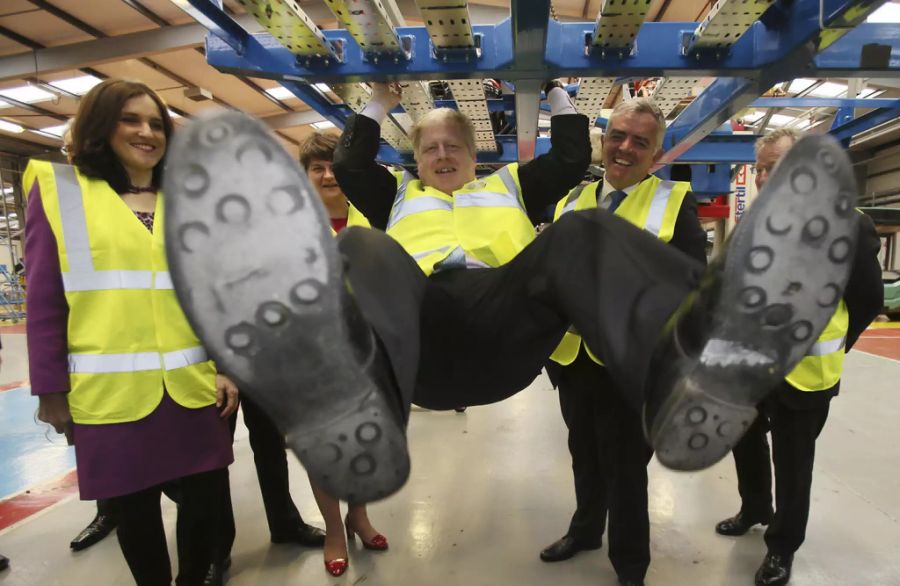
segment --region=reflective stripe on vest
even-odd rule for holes
[[[675,183],[668,181],[661,181],[655,191],[643,229],[658,237],[661,231],[669,198]]]
[[[133,372],[162,369],[169,371],[204,362],[210,359],[202,346],[162,353],[151,352],[112,354],[69,354],[69,373],[112,373]]]
[[[452,212],[453,208],[453,203],[439,198],[427,196],[423,196],[408,200],[401,200],[400,205],[395,205],[394,210],[391,215],[387,228],[390,229],[403,219],[416,214],[432,211],[445,211]]]
[[[404,170],[399,178],[398,190],[394,200],[387,225],[384,231],[386,231],[395,225],[403,216],[399,216],[402,212],[402,203],[406,198],[406,194],[408,186],[413,177],[410,173]]]
[[[52,167],[55,175],[60,208],[60,218],[68,261],[69,270],[61,275],[65,291],[94,291],[120,289],[173,289],[171,277],[168,272],[157,272],[154,280],[154,271],[95,271],[90,246],[81,188],[75,174],[75,167],[53,163]]]
[[[99,271],[74,273],[70,271],[62,275],[65,291],[89,291],[133,289],[173,289],[170,272],[166,271],[155,272],[151,271]]]
[[[807,351],[806,356],[822,356],[834,353],[844,349],[846,337],[841,337],[841,338],[825,341],[818,341]]]

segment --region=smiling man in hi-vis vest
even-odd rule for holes
[[[883,306],[883,289],[880,266],[877,257],[881,244],[871,220],[860,213],[856,254],[853,258],[851,277],[842,298],[825,329],[800,363],[759,407],[761,414],[733,450],[742,509],[737,514],[716,524],[717,533],[729,536],[744,535],[755,524],[769,525],[764,535],[768,552],[755,577],[756,586],[774,586],[789,583],[794,554],[804,541],[810,506],[810,498],[816,441],[827,419],[831,398],[838,394],[845,355]],[[799,132],[781,128],[761,138],[755,144],[756,162],[756,186],[762,189],[776,165],[800,138]],[[774,463],[776,491],[774,512],[772,501],[772,478],[767,430],[772,434],[772,459]]]
[[[609,506],[609,556],[621,584],[642,584],[650,561],[646,466],[652,454],[651,448],[645,443],[639,414],[627,405],[601,361],[582,342],[576,331],[571,329],[554,352],[547,367],[550,378],[558,385],[561,410],[569,431],[568,441],[575,479],[576,507],[566,534],[541,552],[541,559],[550,562],[568,559],[579,551],[599,548]],[[554,220],[574,211],[601,208],[622,218],[705,265],[706,232],[701,228],[697,215],[697,204],[690,192],[690,182],[663,180],[647,173],[663,153],[661,148],[666,127],[663,113],[649,98],[636,98],[619,103],[610,115],[598,156],[605,171],[603,179],[576,187],[556,204]]]
[[[358,503],[383,498],[402,487],[410,472],[405,430],[411,402],[436,410],[498,402],[529,386],[572,325],[604,364],[630,407],[642,414],[647,435],[661,463],[679,469],[699,469],[725,456],[756,415],[755,405],[795,366],[825,326],[832,310],[814,302],[823,289],[841,293],[848,277],[857,219],[848,194],[853,188],[850,162],[833,139],[814,137],[794,148],[792,174],[774,178],[736,231],[726,258],[706,270],[695,260],[624,219],[597,208],[566,213],[536,238],[533,226],[547,208],[581,181],[590,159],[587,117],[576,113],[564,88],[546,86],[551,115],[551,151],[529,162],[507,164],[493,174],[476,179],[475,124],[459,112],[438,108],[419,119],[410,133],[419,179],[408,172],[392,173],[377,164],[381,120],[399,104],[399,90],[375,84],[372,103],[349,118],[335,155],[334,172],[345,195],[370,220],[372,228],[347,228],[334,238],[326,215],[302,171],[262,124],[234,111],[194,122],[175,138],[165,181],[172,275],[186,312],[208,348],[278,425],[316,483],[339,498]],[[811,245],[797,239],[803,226],[820,216],[828,219],[830,230]]]

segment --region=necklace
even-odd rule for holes
[[[138,186],[130,185],[126,188],[125,193],[130,193],[134,194],[148,192],[154,193],[158,190],[152,186]]]

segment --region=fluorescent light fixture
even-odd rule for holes
[[[866,20],[866,22],[873,23],[900,23],[900,4],[889,2],[873,12]]]
[[[100,83],[100,79],[91,75],[81,76],[48,82],[49,85],[72,94],[83,95],[96,85]]]
[[[279,86],[274,88],[266,89],[265,92],[274,98],[281,100],[288,99],[296,97],[291,91],[286,88],[282,86]]]
[[[787,90],[788,94],[796,94],[800,93],[804,91],[814,84],[818,80],[807,78],[799,78],[792,81],[789,86]]]
[[[34,103],[53,99],[55,96],[49,92],[33,86],[22,86],[19,87],[0,90],[0,97],[7,97],[11,99],[26,103]]]
[[[324,130],[330,128],[335,128],[335,126],[332,122],[325,120],[326,121],[315,122],[310,125],[319,130]]]
[[[843,84],[839,84],[831,82],[825,82],[809,92],[810,96],[818,97],[835,98],[840,97],[845,95],[847,91],[847,86]]]
[[[779,127],[783,126],[796,119],[794,117],[780,114],[773,114],[769,121],[769,126]]]
[[[331,89],[327,84],[323,83],[317,83],[313,86],[321,92],[329,92],[332,90]]]
[[[173,119],[182,118],[180,117],[182,116],[175,112],[170,109],[167,109],[169,116]]]
[[[861,99],[874,98],[884,93],[884,90],[873,88],[869,88],[862,91],[858,97]]]
[[[65,128],[65,124],[39,129],[43,132],[53,135],[61,138]]]
[[[12,133],[20,133],[24,132],[25,128],[17,124],[12,123],[4,120],[0,120],[0,130]]]
[[[5,195],[12,194],[13,192],[13,187],[11,186],[7,187],[4,187],[1,192]]]
[[[764,111],[758,110],[748,112],[746,115],[740,117],[744,122],[746,124],[751,124],[755,123],[759,120],[764,116]]]

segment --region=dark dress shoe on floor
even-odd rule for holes
[[[232,564],[232,560],[230,555],[220,562],[213,562],[211,565],[203,582],[203,586],[222,586],[225,582],[225,574]]]
[[[758,414],[755,408],[810,350],[834,313],[849,278],[858,232],[858,215],[854,208],[857,190],[852,165],[840,144],[827,135],[802,138],[784,157],[730,237],[726,251],[710,264],[696,292],[687,298],[671,318],[652,355],[650,371],[658,374],[648,384],[647,402],[644,407],[644,429],[660,463],[675,470],[696,470],[708,467],[728,454]]]
[[[70,543],[70,548],[75,551],[80,551],[88,548],[102,540],[118,525],[111,515],[102,515],[98,514],[89,525],[78,534]]]
[[[304,523],[300,523],[291,531],[284,533],[271,534],[271,541],[278,544],[289,543],[294,543],[308,547],[320,547],[324,546],[325,538],[325,532],[321,529]]]
[[[791,574],[793,555],[783,555],[768,553],[755,576],[755,586],[783,586],[789,582]]]
[[[8,558],[2,555],[0,555],[0,572],[9,568],[10,563]]]
[[[720,521],[715,528],[716,533],[727,536],[741,536],[747,533],[754,525],[759,524],[764,526],[768,525],[772,517],[771,515],[763,519],[747,517],[741,512],[730,518]]]
[[[339,253],[328,216],[318,195],[294,156],[287,153],[263,124],[240,112],[227,112],[194,121],[175,136],[170,146],[165,186],[167,252],[171,277],[182,308],[210,356],[286,435],[287,444],[298,456],[310,478],[329,494],[347,502],[364,503],[384,498],[403,487],[410,473],[402,403],[394,394],[393,374],[374,332],[363,318],[346,278],[353,270]],[[248,254],[247,250],[266,250],[266,255]]]
[[[561,538],[544,549],[540,553],[540,560],[547,562],[554,562],[563,561],[569,559],[581,551],[598,549],[602,547],[602,543],[585,545],[574,537],[567,535]]]

